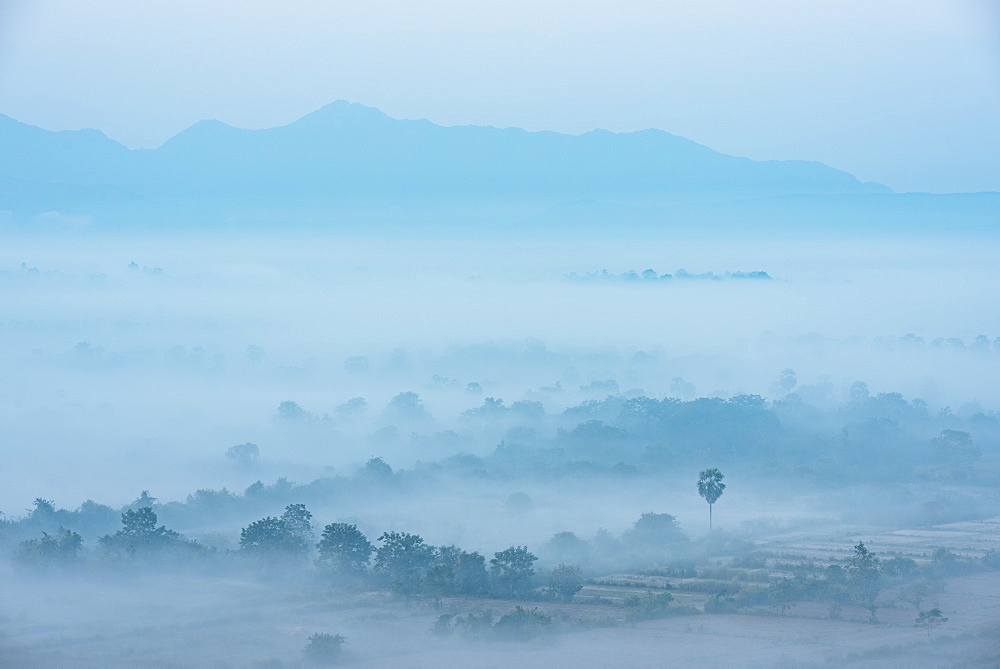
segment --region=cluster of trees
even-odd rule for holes
[[[121,528],[112,534],[107,534],[98,538],[98,543],[107,558],[129,558],[176,557],[205,551],[204,547],[157,523],[159,518],[150,505],[134,509],[126,509],[121,515]],[[15,563],[26,566],[47,567],[71,565],[80,562],[85,539],[78,533],[61,526],[52,534],[43,530],[40,538],[28,539],[20,542],[14,556]],[[50,516],[58,515],[50,501],[39,498],[35,500],[35,513]]]
[[[83,538],[75,532],[60,527],[54,536],[43,530],[41,538],[21,541],[14,556],[14,562],[22,565],[46,567],[76,563],[80,558],[80,552],[83,546]]]
[[[312,543],[311,515],[302,504],[288,506],[280,518],[270,517],[253,522],[241,532],[240,552],[259,558],[271,565],[305,564],[315,547],[317,569],[328,581],[345,586],[360,585],[376,585],[386,587],[398,596],[408,599],[421,596],[440,597],[456,595],[479,596],[489,595],[512,599],[527,598],[535,592],[535,562],[539,559],[524,546],[513,546],[498,552],[488,561],[478,552],[469,552],[455,546],[432,546],[417,534],[394,531],[381,533],[374,545],[353,523],[332,523],[325,526],[318,542]],[[579,566],[561,564],[551,571],[546,594],[568,601],[582,588],[583,579]]]
[[[567,278],[572,281],[602,281],[619,280],[631,282],[636,281],[649,282],[674,279],[687,280],[705,280],[740,279],[769,280],[773,278],[765,271],[727,271],[722,275],[709,272],[694,274],[682,268],[677,270],[674,274],[658,274],[654,269],[647,269],[641,272],[629,270],[620,274],[609,273],[606,269],[599,272],[587,272],[581,275],[575,272],[568,275]]]
[[[567,558],[545,572],[546,580],[538,579],[534,566],[539,558],[524,546],[512,546],[497,552],[488,560],[484,555],[454,546],[431,546],[419,535],[396,531],[383,532],[374,543],[352,523],[331,523],[324,526],[318,539],[314,532],[311,513],[303,503],[287,505],[281,516],[268,516],[252,522],[241,530],[238,550],[220,551],[206,547],[160,524],[152,506],[124,510],[120,517],[120,529],[97,540],[101,558],[142,562],[180,560],[187,564],[191,558],[224,558],[228,556],[268,572],[301,570],[314,563],[317,572],[326,582],[342,587],[384,587],[402,598],[429,597],[439,600],[446,596],[489,596],[508,599],[548,599],[570,602],[584,585],[582,566],[570,563],[568,559],[587,560],[592,546],[569,532],[557,533],[546,547],[549,552]],[[14,556],[16,564],[35,567],[68,566],[82,562],[83,537],[62,527],[54,534],[43,532],[42,537],[21,541]],[[618,556],[625,546],[659,555],[688,541],[673,515],[645,512],[614,546]],[[606,543],[615,542],[607,532],[602,531]],[[144,494],[143,500],[154,499]]]
[[[488,563],[479,552],[468,552],[455,546],[432,546],[415,534],[394,531],[382,533],[375,546],[354,524],[332,523],[325,526],[318,541],[312,527],[312,515],[303,503],[288,505],[281,516],[269,516],[253,522],[241,529],[239,550],[232,553],[266,569],[293,569],[306,566],[313,555],[319,572],[331,582],[343,585],[362,585],[385,586],[400,597],[466,595],[475,596],[492,595],[507,598],[526,598],[535,591],[533,564],[539,559],[524,546],[513,546],[495,553]],[[107,557],[140,560],[177,557],[179,551],[190,554],[211,552],[203,546],[158,523],[158,517],[151,506],[125,510],[121,515],[121,530],[100,538],[98,544]],[[43,531],[42,538],[21,541],[14,556],[17,564],[38,567],[73,564],[80,561],[84,538],[61,527],[55,536]],[[580,567],[561,565],[551,575],[550,591],[569,601],[582,585]]]
[[[724,467],[736,463],[745,471],[779,476],[794,469],[797,479],[832,480],[849,474],[853,479],[975,478],[981,475],[967,466],[1000,449],[1000,414],[971,404],[954,413],[947,407],[934,411],[920,398],[908,400],[897,392],[871,393],[863,381],[851,386],[849,401],[836,407],[833,383],[800,384],[793,369],[785,369],[775,383],[773,402],[755,394],[685,400],[670,397],[659,399],[622,391],[615,380],[593,382],[580,390],[595,397],[556,414],[547,413],[537,394],[508,404],[501,397],[484,397],[481,406],[462,412],[452,430],[442,430],[414,392],[397,393],[379,415],[369,439],[375,444],[386,438],[401,447],[408,432],[413,449],[453,447],[458,452],[483,439],[503,440],[493,455],[479,458],[476,469],[489,476],[544,476],[548,478],[577,478],[591,474],[639,475],[708,460]],[[322,420],[293,401],[281,403],[277,415],[289,421]],[[367,408],[364,398],[354,398],[325,418],[342,422]],[[687,398],[695,394],[689,383],[677,377],[670,391]],[[227,456],[236,463],[255,462],[253,453],[231,451]],[[562,392],[558,386],[540,392]]]

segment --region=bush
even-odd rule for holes
[[[73,564],[79,560],[79,553],[82,547],[82,537],[75,532],[60,527],[55,537],[43,531],[40,539],[33,539],[20,542],[13,561],[20,565],[34,567],[46,567]]]
[[[707,599],[703,609],[706,614],[714,614],[737,613],[737,608],[734,598],[723,595],[716,595]]]
[[[309,637],[307,646],[304,651],[306,659],[313,664],[323,666],[334,664],[340,658],[342,647],[346,640],[344,636],[321,633],[316,633]]]
[[[527,609],[518,606],[499,619],[493,629],[496,636],[501,640],[525,642],[548,634],[551,630],[552,618],[540,612],[537,608]]]
[[[455,617],[455,627],[464,638],[471,640],[482,640],[486,638],[493,628],[493,615],[491,610],[483,609],[479,613],[471,612],[467,614],[464,618],[459,616]]]
[[[670,605],[674,598],[670,593],[653,594],[648,592],[645,596],[632,595],[626,598],[623,604],[627,610],[625,618],[627,622],[667,617],[671,614]]]
[[[918,565],[913,559],[904,557],[894,557],[883,562],[882,567],[883,574],[890,577],[899,576],[909,576],[916,572]]]
[[[740,589],[734,598],[734,603],[737,608],[741,609],[764,605],[768,603],[770,588],[754,586]]]

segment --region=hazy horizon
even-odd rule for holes
[[[1000,667],[1000,308],[1000,4],[987,0],[692,2],[561,3],[549,0],[320,3],[11,0],[0,5],[0,665],[14,669],[404,667],[765,667],[769,668]]]

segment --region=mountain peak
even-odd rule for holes
[[[337,122],[342,123],[346,121],[390,121],[394,120],[379,109],[343,100],[337,100],[305,115],[292,123],[291,125]]]

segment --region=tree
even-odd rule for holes
[[[944,616],[939,608],[934,608],[928,611],[921,611],[915,621],[915,626],[926,630],[929,637],[931,632],[950,619]]]
[[[426,572],[434,565],[435,552],[433,547],[426,544],[420,536],[402,532],[385,532],[378,539],[382,544],[376,552],[374,571],[388,577],[391,590],[398,595],[408,598],[420,592],[424,585]]]
[[[532,565],[538,558],[529,552],[525,546],[519,547],[513,546],[507,549],[495,553],[495,557],[490,560],[490,577],[497,590],[511,598],[527,594],[531,589],[531,579],[535,573]]]
[[[768,589],[767,594],[767,599],[769,604],[780,612],[781,615],[785,615],[787,609],[795,605],[795,602],[799,595],[799,588],[794,580],[786,578],[782,578]]]
[[[365,571],[371,556],[375,549],[364,534],[359,531],[356,525],[344,523],[335,523],[326,525],[322,533],[322,537],[317,547],[319,551],[318,563],[333,572],[346,576],[354,576],[359,575]]]
[[[423,404],[418,394],[413,392],[402,392],[393,397],[382,412],[379,419],[381,423],[402,426],[407,426],[411,428],[426,427],[433,423],[433,419]]]
[[[571,562],[584,565],[588,560],[591,549],[590,544],[576,536],[574,532],[559,532],[553,536],[544,548],[543,553],[549,560],[563,562]]]
[[[847,579],[852,596],[857,603],[870,611],[871,619],[875,620],[877,607],[875,603],[881,588],[881,561],[860,542],[854,549],[854,553],[847,568]]]
[[[157,498],[151,496],[148,490],[143,490],[138,498],[128,505],[128,508],[132,510],[136,510],[148,507],[153,508],[158,502]]]
[[[98,540],[102,546],[113,551],[123,551],[134,557],[139,554],[152,553],[168,547],[181,545],[196,546],[193,542],[187,542],[178,533],[156,525],[158,519],[156,514],[151,507],[145,507],[134,510],[130,509],[122,513],[121,520],[123,527],[113,535],[105,536]]]
[[[391,480],[393,473],[391,466],[381,457],[372,457],[366,463],[358,472],[358,477],[373,481],[386,481]]]
[[[580,567],[561,564],[551,571],[549,578],[549,586],[563,601],[570,602],[578,591],[582,590],[583,580]]]
[[[312,514],[306,508],[304,504],[292,504],[287,506],[281,518],[281,520],[287,530],[301,537],[307,544],[311,545],[316,540],[312,529],[311,522]]]
[[[282,518],[266,517],[252,523],[241,531],[240,549],[243,553],[267,560],[296,559],[303,559],[309,551],[310,543],[302,535],[286,525]]]
[[[703,497],[709,505],[710,513],[710,532],[712,528],[712,508],[714,504],[721,496],[726,487],[722,480],[724,476],[717,468],[711,468],[702,471],[699,475],[698,483],[697,483],[699,495]]]
[[[661,548],[669,544],[686,541],[687,537],[683,533],[676,518],[670,514],[644,513],[635,523],[632,529],[625,533],[626,540],[641,547],[652,548]]]
[[[937,456],[954,464],[970,464],[980,458],[982,454],[978,448],[974,446],[972,436],[968,432],[946,429],[930,441],[932,450]]]
[[[454,581],[456,591],[461,594],[476,596],[486,593],[488,589],[488,577],[485,565],[485,557],[477,552],[468,553],[463,550],[456,559],[454,569]]]
[[[304,651],[307,661],[315,665],[324,666],[335,664],[338,660],[341,653],[342,647],[346,640],[342,635],[333,635],[325,633],[317,633],[312,635],[308,639],[308,643]]]
[[[382,544],[376,552],[375,571],[391,575],[397,575],[408,569],[419,568],[427,568],[433,557],[434,549],[425,543],[421,536],[403,532],[385,532],[378,539]]]
[[[46,517],[54,515],[56,512],[53,501],[42,498],[36,498],[33,502],[34,509],[29,510],[30,516],[33,519],[37,519],[40,517]]]
[[[234,466],[243,469],[250,469],[257,465],[259,461],[259,449],[257,445],[249,442],[232,446],[226,452],[226,458],[232,462]]]
[[[45,567],[71,564],[79,560],[79,553],[82,548],[83,540],[81,535],[61,527],[55,536],[43,531],[41,539],[33,539],[20,542],[14,557],[15,562],[25,566],[36,567]]]

